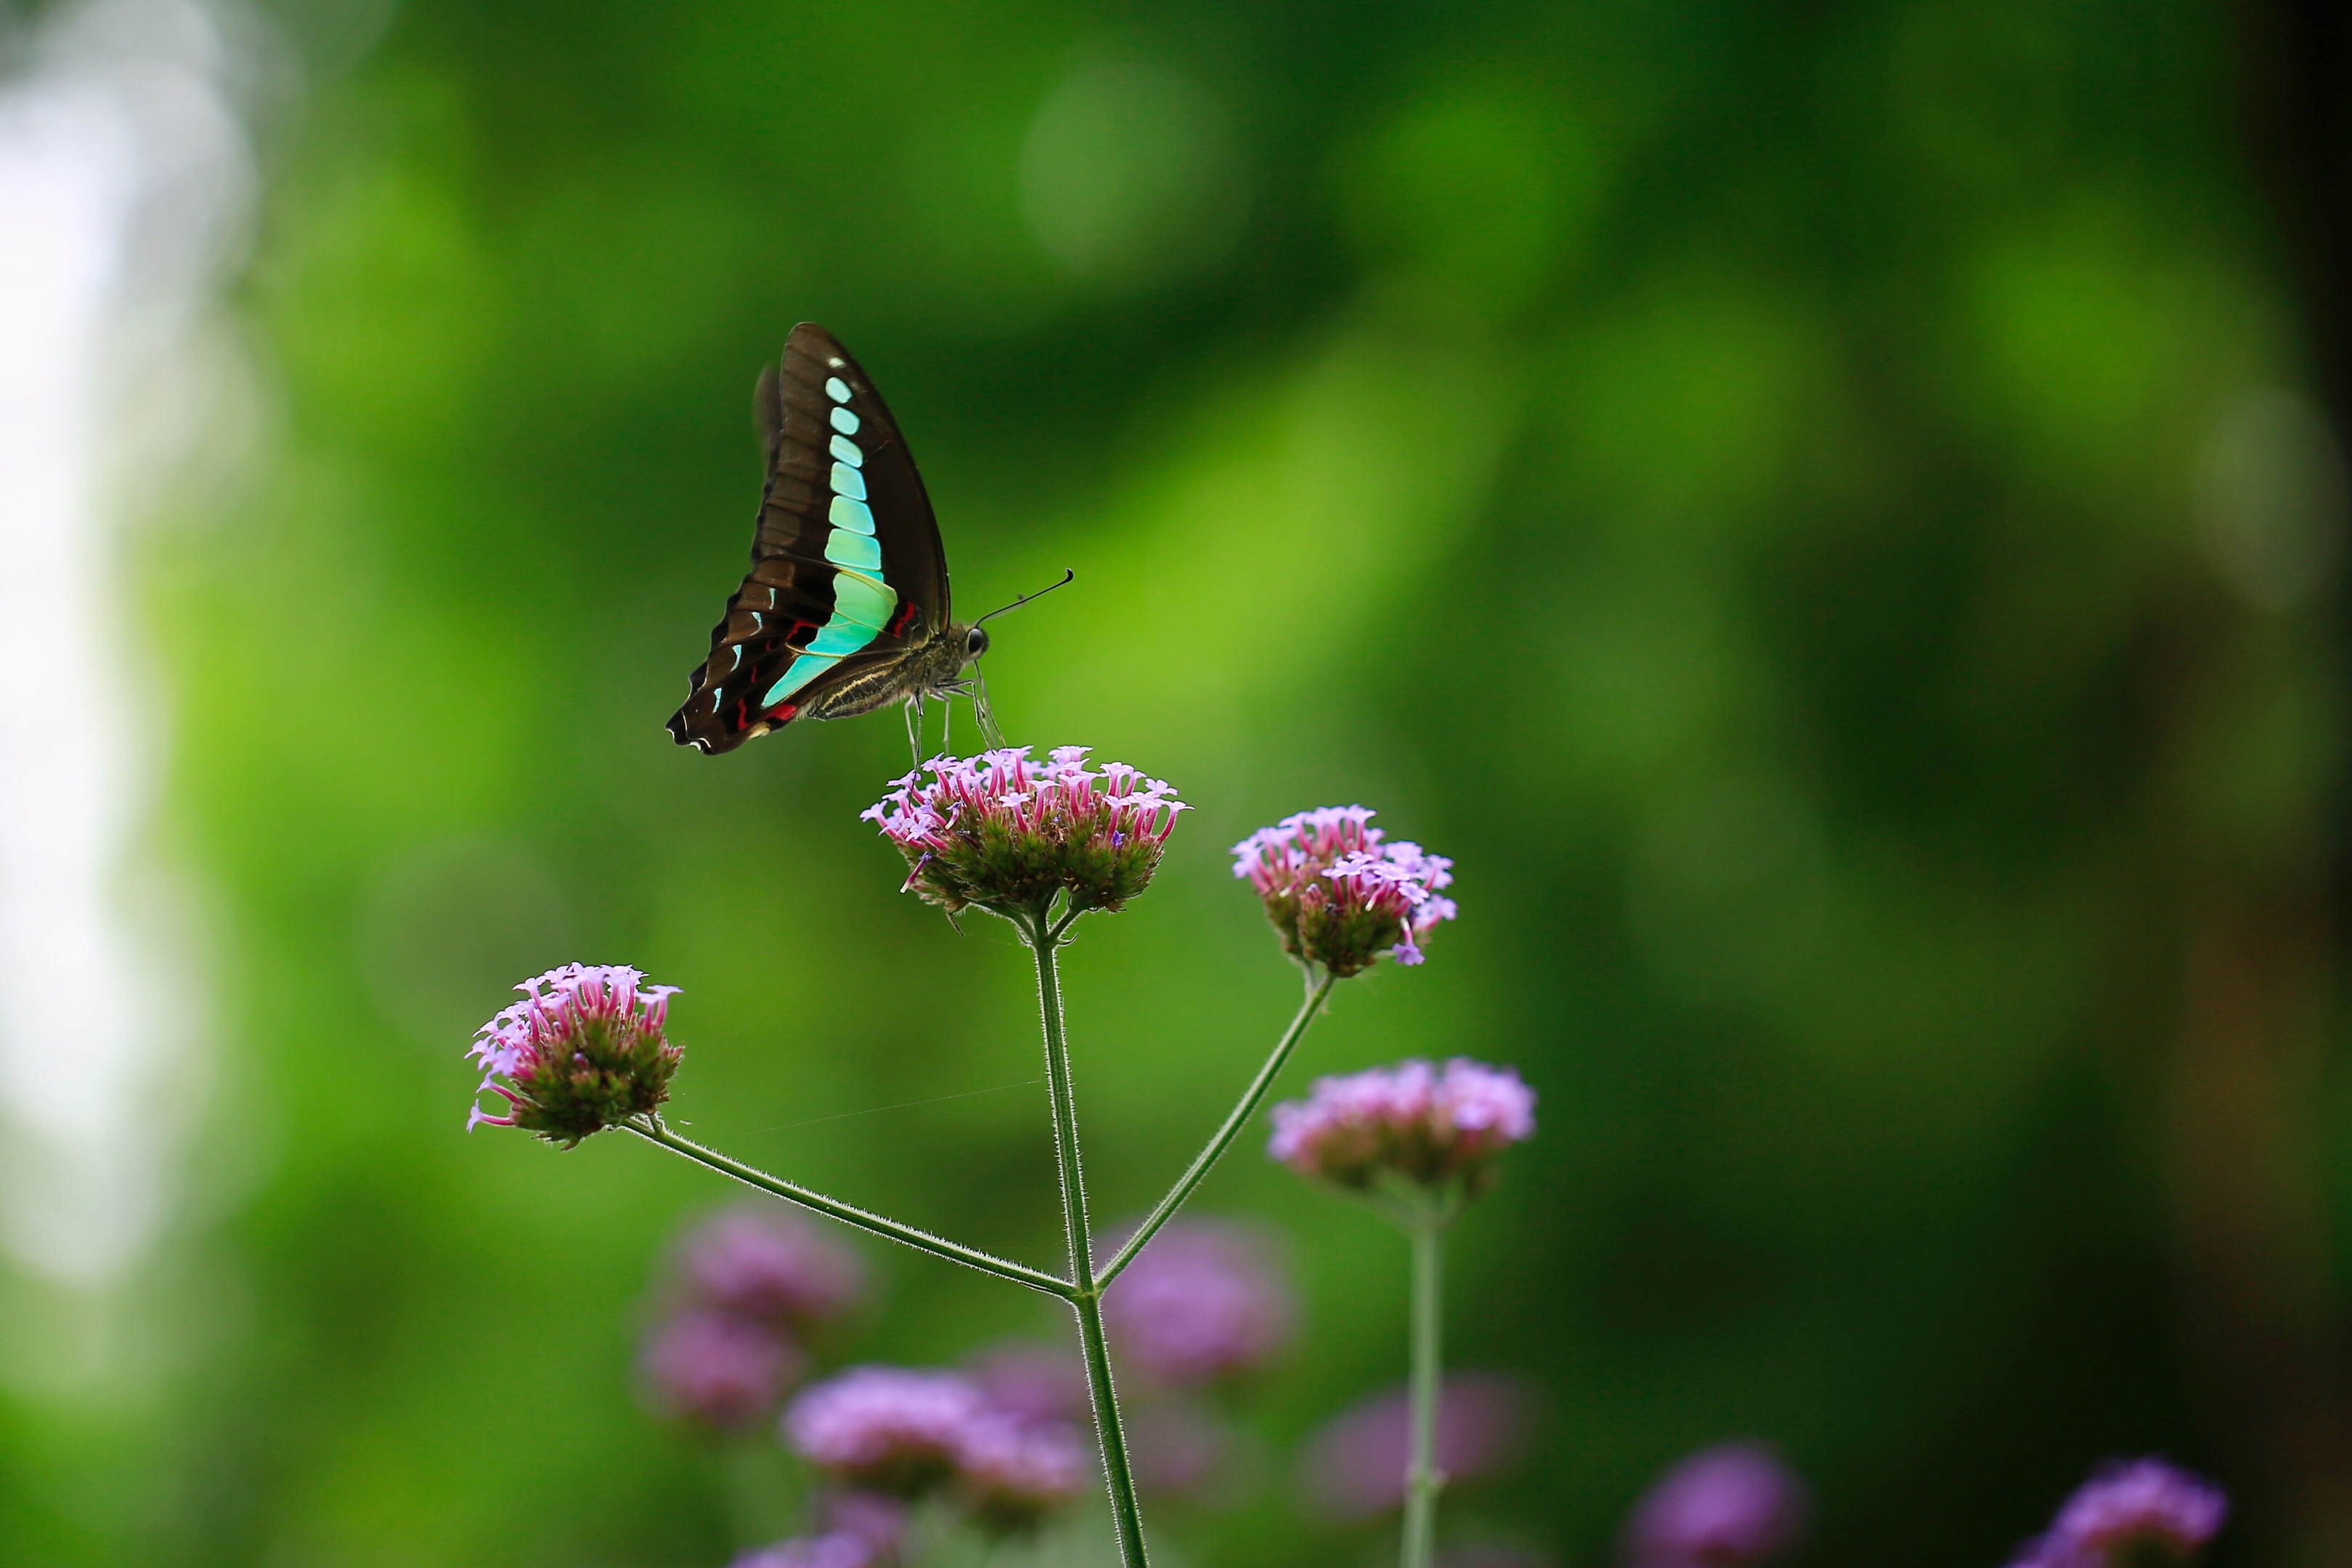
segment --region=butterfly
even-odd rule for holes
[[[833,719],[906,704],[910,739],[919,758],[919,708],[929,699],[973,694],[984,733],[993,728],[970,672],[990,644],[983,626],[955,622],[939,527],[913,458],[890,413],[857,363],[824,328],[804,322],[793,329],[780,363],[763,370],[755,390],[755,414],[766,445],[767,472],[748,573],[713,632],[708,659],[689,676],[689,696],[666,726],[676,741],[713,756],[801,718]]]

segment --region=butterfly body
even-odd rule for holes
[[[768,454],[767,476],[748,574],[713,632],[709,657],[690,676],[688,699],[667,722],[674,739],[708,754],[721,753],[799,718],[831,719],[959,695],[966,689],[966,673],[988,646],[984,629],[953,621],[942,545],[919,472],[888,410],[856,362],[825,329],[806,322],[793,329],[780,363],[761,374],[754,404]]]

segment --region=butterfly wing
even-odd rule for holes
[[[825,329],[805,322],[793,329],[780,365],[762,371],[754,404],[767,448],[768,472],[753,546],[751,569],[713,632],[709,656],[690,677],[688,700],[667,723],[674,738],[708,753],[724,752],[805,712],[823,712],[828,696],[924,647],[950,623],[948,577],[934,514],[902,434],[860,367]]]

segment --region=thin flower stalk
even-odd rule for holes
[[[1442,1384],[1443,1237],[1466,1202],[1490,1184],[1496,1155],[1533,1134],[1535,1096],[1515,1072],[1457,1058],[1439,1069],[1421,1060],[1317,1082],[1308,1099],[1276,1106],[1268,1155],[1305,1175],[1366,1200],[1406,1231],[1411,1243],[1410,1439],[1400,1558],[1402,1568],[1431,1568],[1436,1506],[1445,1479],[1435,1462]]]
[[[649,1116],[623,1124],[640,1137],[752,1187],[835,1218],[868,1232],[971,1269],[1015,1282],[1059,1299],[1071,1299],[1075,1289],[1071,1281],[1021,1263],[958,1243],[773,1176],[680,1136],[655,1117]]]
[[[1095,1272],[1074,1092],[1055,954],[1061,941],[1041,910],[1020,926],[1035,961],[1066,1237],[1075,1289],[1070,1297],[1076,1316],[1098,1443],[1124,1568],[1149,1568],[1134,1474],[1112,1372],[1101,1304],[1102,1285]]]

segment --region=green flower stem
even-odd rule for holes
[[[1066,1235],[1076,1288],[1070,1297],[1077,1316],[1094,1414],[1124,1568],[1149,1568],[1139,1511],[1102,1322],[1101,1286],[1095,1275],[1073,1091],[1055,955],[1068,921],[1051,926],[1042,913],[1023,921],[1020,927],[1035,958]]]
[[[888,1239],[1066,1301],[1076,1301],[1077,1292],[1072,1282],[1023,1264],[973,1249],[838,1200],[756,1169],[677,1134],[653,1116],[619,1123],[639,1136],[742,1183]]]
[[[1441,1387],[1442,1242],[1446,1215],[1433,1204],[1415,1214],[1412,1227],[1412,1275],[1410,1396],[1411,1438],[1401,1560],[1402,1568],[1427,1568],[1433,1560],[1436,1501],[1445,1479],[1436,1466],[1435,1446]]]
[[[1227,1118],[1170,1190],[1098,1274],[1097,1283],[1108,1286],[1186,1201],[1230,1147],[1266,1097],[1284,1066],[1320,1010],[1337,978],[1324,970],[1310,986],[1304,1004]]]

